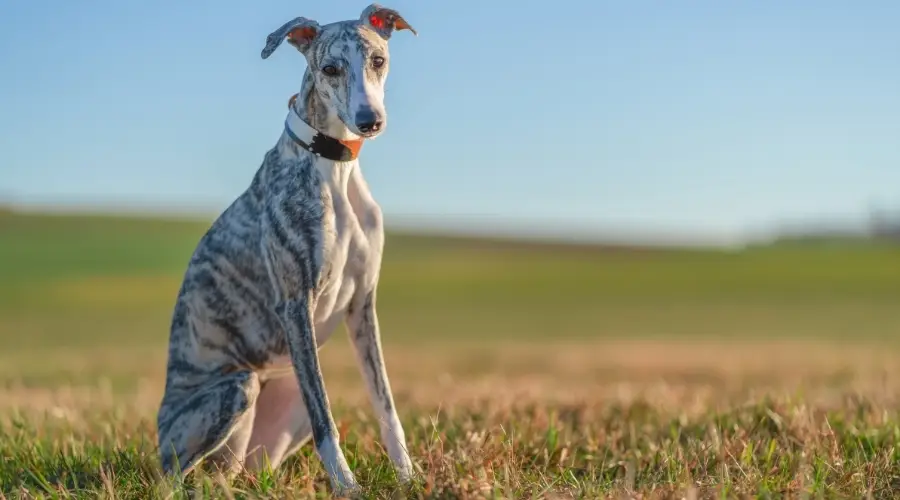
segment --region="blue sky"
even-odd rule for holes
[[[419,30],[418,38],[402,31],[391,39],[392,62],[386,99],[390,120],[386,135],[365,146],[361,164],[390,222],[419,218],[429,223],[479,226],[482,230],[677,231],[722,237],[781,218],[860,215],[869,203],[900,204],[900,1],[878,0],[854,3],[832,0],[727,2],[717,1],[433,1],[383,0]],[[265,153],[280,134],[288,98],[297,91],[306,62],[285,45],[266,61],[258,56],[267,35],[285,21],[301,14],[323,23],[357,17],[368,1],[318,1],[159,0],[155,2],[10,0],[0,5],[0,196],[28,205],[136,206],[145,209],[220,211],[246,187]]]

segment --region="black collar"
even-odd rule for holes
[[[295,95],[289,100],[289,107],[290,111],[285,122],[285,132],[295,143],[304,149],[318,156],[334,161],[346,162],[357,159],[363,143],[364,139],[350,140],[339,140],[324,134],[315,129],[305,122],[297,113],[293,105],[297,96]]]

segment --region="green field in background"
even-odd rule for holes
[[[518,339],[694,336],[765,337],[803,336],[826,339],[889,340],[900,335],[900,247],[883,245],[785,245],[741,251],[635,249],[489,241],[476,239],[429,237],[390,233],[387,240],[379,296],[380,315],[385,336],[393,342],[415,342]],[[94,345],[160,345],[166,338],[170,311],[188,258],[210,221],[194,221],[93,216],[7,215],[0,216],[0,330],[7,354],[18,348],[76,348]]]

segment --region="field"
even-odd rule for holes
[[[345,336],[339,331],[321,350],[326,382],[351,465],[373,499],[405,495],[424,498],[677,498],[748,497],[895,498],[900,491],[900,247],[872,245],[782,245],[737,251],[589,247],[389,234],[378,302],[388,368],[420,479],[409,491],[397,488]],[[162,387],[169,314],[188,257],[209,221],[71,216],[0,214],[0,498],[165,498],[168,491],[178,498],[195,489],[215,498],[311,498],[328,496],[327,478],[309,445],[280,471],[239,479],[227,488],[208,477],[176,489],[157,476],[153,419]]]

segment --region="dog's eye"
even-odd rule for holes
[[[379,68],[383,66],[385,62],[385,61],[384,57],[377,56],[372,59],[373,66],[376,68]]]
[[[337,68],[335,66],[331,65],[327,65],[322,68],[322,72],[329,76],[335,76],[338,72]]]

